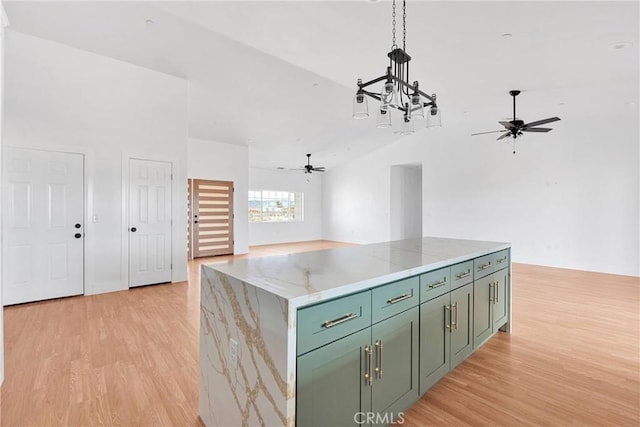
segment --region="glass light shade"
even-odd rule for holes
[[[411,110],[412,118],[424,119],[424,109],[422,100],[419,94],[415,94],[412,96],[411,103]]]
[[[391,117],[391,111],[387,109],[384,109],[380,108],[379,110],[378,108],[377,121],[377,128],[388,128],[392,126]]]
[[[427,113],[426,122],[426,127],[428,128],[437,127],[441,127],[441,111],[439,108],[435,107],[431,107],[428,114]]]
[[[365,95],[362,93],[358,92],[355,96],[353,100],[353,117],[356,119],[363,119],[369,117],[368,106],[368,102]]]
[[[398,97],[397,90],[393,82],[386,82],[381,91],[380,95],[381,101],[381,106],[380,104],[381,109],[386,109],[390,106],[397,106],[397,101]]]
[[[405,135],[410,135],[414,133],[414,125],[413,121],[407,118],[403,118],[403,119],[400,126],[399,134],[404,136]]]

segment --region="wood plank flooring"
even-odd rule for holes
[[[432,388],[418,403],[407,412],[405,426],[443,425],[471,426],[490,425],[514,426],[537,425],[562,426],[568,425],[591,426],[640,426],[640,329],[639,308],[640,280],[636,277],[619,276],[520,264],[513,264],[513,334],[499,333]]]
[[[469,425],[513,426],[542,425],[640,426],[640,282],[638,278],[514,264],[513,279],[514,334],[499,333],[436,385],[405,414],[404,426]],[[68,298],[5,308],[5,381],[0,392],[0,422],[2,426],[89,425],[153,425],[200,426],[197,411],[198,385],[199,265],[204,262],[221,261],[224,257],[191,261],[189,282],[146,287],[102,295]],[[249,256],[280,254],[340,246],[344,244],[318,241],[295,244],[252,247]]]

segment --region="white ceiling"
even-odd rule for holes
[[[384,73],[391,44],[391,1],[247,1],[105,2],[3,1],[12,29],[190,80],[189,105],[189,137],[250,146],[250,166],[268,168],[301,166],[307,152],[313,153],[314,164],[331,167],[398,139],[390,130],[375,129],[375,118],[357,121],[351,118],[351,105],[358,76],[367,81]],[[529,121],[556,115],[565,118],[628,111],[632,102],[637,108],[639,72],[638,48],[639,6],[637,1],[612,2],[430,1],[410,0],[407,6],[407,50],[412,57],[411,80],[419,80],[423,90],[436,93],[443,112],[443,126],[453,127],[464,122],[477,124],[477,131],[498,129],[496,121],[511,115],[510,89],[522,89],[517,114]],[[620,42],[633,42],[633,46],[622,50],[611,47]],[[429,131],[421,131],[428,142]]]

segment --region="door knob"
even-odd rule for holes
[[[136,232],[137,230],[137,228],[133,227],[131,228],[131,232]]]
[[[75,224],[75,228],[81,228],[81,224],[77,223]]]
[[[83,236],[79,233],[77,233],[73,236],[77,239],[78,239],[82,237]]]

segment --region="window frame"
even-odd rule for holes
[[[304,192],[300,191],[266,190],[248,190],[248,222],[257,224],[260,223],[281,223],[304,222]],[[259,202],[259,213],[255,212],[256,208],[252,207],[256,202]],[[269,205],[265,207],[265,202]]]

